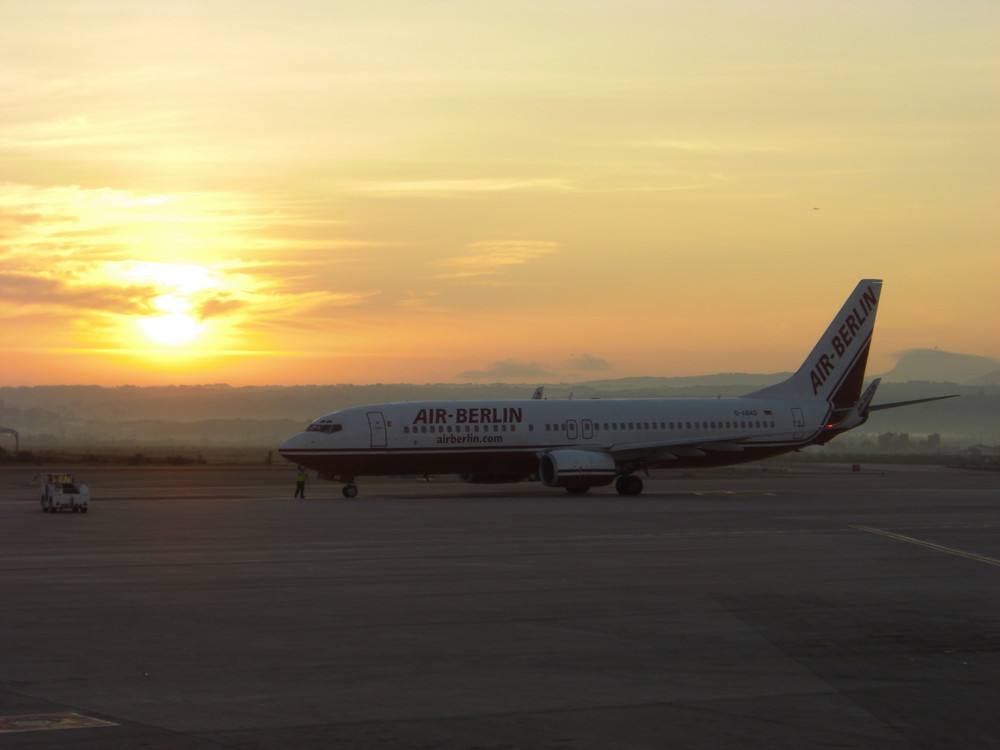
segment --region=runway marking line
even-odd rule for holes
[[[68,729],[111,726],[120,726],[119,724],[75,713],[52,713],[50,714],[35,714],[15,716],[0,716],[0,734],[8,733]]]
[[[986,556],[940,545],[904,535],[872,527],[861,525],[852,525],[851,528],[919,545],[938,551],[994,565],[1000,566],[1000,560]]]

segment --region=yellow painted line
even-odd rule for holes
[[[941,552],[971,559],[989,564],[1000,566],[1000,560],[994,558],[936,544],[911,537],[863,525],[852,525],[851,528],[919,545]]]

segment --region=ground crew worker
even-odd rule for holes
[[[296,488],[294,498],[305,498],[305,488],[307,476],[305,470],[302,466],[298,466],[298,472],[296,478]]]

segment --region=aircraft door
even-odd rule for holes
[[[793,439],[804,439],[805,433],[801,430],[804,428],[805,424],[802,408],[791,408],[793,425],[796,430],[793,435]]]
[[[593,421],[586,419],[581,421],[581,434],[584,439],[592,439],[594,435]]]
[[[371,435],[371,448],[382,448],[386,447],[386,428],[384,418],[382,412],[368,412],[367,415],[369,423]]]
[[[577,438],[578,434],[578,425],[576,420],[567,420],[566,424],[566,428],[567,438],[572,440]]]

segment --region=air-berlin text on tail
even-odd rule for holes
[[[834,360],[844,358],[848,353],[852,344],[862,333],[862,327],[878,303],[878,298],[870,285],[857,300],[846,317],[845,322],[841,324],[829,342],[832,352],[819,356],[812,369],[810,375],[814,395],[816,395],[832,374],[836,371],[837,367]]]
[[[513,407],[463,407],[450,410],[441,408],[431,409],[424,408],[420,409],[414,418],[411,424],[487,424],[522,423],[522,409]]]

